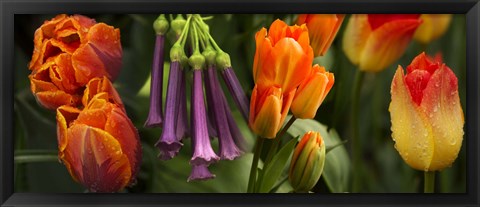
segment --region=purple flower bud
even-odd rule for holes
[[[150,104],[149,113],[146,121],[144,125],[146,127],[161,127],[163,119],[162,106],[163,77],[164,67],[163,69],[164,55],[164,47],[165,35],[157,35],[156,37],[152,67],[151,77],[150,92]]]
[[[163,129],[162,134],[160,138],[155,145],[160,151],[159,158],[163,160],[167,160],[172,158],[176,156],[183,145],[179,140],[176,135],[176,119],[178,107],[178,100],[177,96],[179,96],[180,81],[179,79],[182,72],[180,68],[180,62],[176,61],[172,61],[170,67],[170,71],[167,92],[165,111],[165,118],[163,124]]]
[[[190,135],[189,134],[188,118],[187,116],[186,87],[185,72],[183,71],[182,70],[180,80],[180,84],[178,102],[178,112],[176,126],[176,135],[179,140],[179,141],[183,138]]]
[[[231,135],[223,102],[220,93],[223,93],[219,83],[216,71],[213,65],[210,65],[207,70],[209,80],[207,84],[210,84],[210,88],[212,96],[212,102],[214,110],[215,120],[220,147],[219,146],[221,159],[232,160],[241,155],[241,152],[235,144]]]
[[[207,165],[192,165],[192,170],[187,182],[189,182],[197,180],[206,180],[210,179],[215,178],[215,175],[210,172]]]
[[[202,81],[202,70],[194,70],[194,74],[193,79],[191,109],[192,124],[193,132],[192,137],[193,155],[190,161],[190,165],[204,165],[206,166],[219,160],[219,158],[212,149],[208,132],[206,119],[206,115],[203,90]]]
[[[230,67],[225,68],[227,69],[222,70],[222,75],[225,82],[236,104],[246,121],[248,121],[249,112],[250,106],[249,100],[246,95],[235,74],[232,68]]]

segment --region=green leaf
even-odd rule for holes
[[[270,191],[280,176],[292,153],[296,143],[297,143],[297,139],[292,139],[275,155],[269,165],[267,166],[263,175],[263,179],[260,181],[261,183],[259,191],[261,193],[266,193]]]
[[[348,188],[351,170],[351,165],[349,156],[345,147],[337,132],[333,129],[327,132],[327,127],[319,122],[315,120],[305,119],[298,119],[290,128],[288,131],[289,134],[293,136],[303,136],[306,132],[311,131],[316,131],[320,132],[325,143],[327,149],[331,149],[326,155],[325,166],[323,171],[322,176],[330,191],[336,193],[342,192],[346,192]],[[341,145],[336,147],[335,145]]]

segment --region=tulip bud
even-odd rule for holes
[[[265,138],[273,139],[276,135],[283,123],[285,119],[293,99],[295,93],[295,89],[291,92],[284,96],[282,93],[282,89],[274,86],[268,88],[264,88],[260,85],[256,85],[253,90],[250,106],[249,124],[254,133],[259,136]]]
[[[447,30],[450,24],[452,18],[452,14],[421,14],[420,19],[424,21],[418,28],[415,33],[413,38],[420,43],[427,44],[441,37]]]
[[[85,108],[81,110],[68,106],[62,106],[57,109],[57,127],[59,155],[59,159],[64,163],[73,179],[86,187],[92,192],[116,192],[134,183],[141,163],[141,147],[138,133],[122,107],[110,102],[106,92],[100,92],[93,97]]]
[[[320,178],[321,174],[322,174],[325,161],[325,145],[321,136],[319,132],[310,131],[304,135],[299,143],[296,147],[291,161],[289,173],[289,181],[293,188],[295,192],[307,192],[314,187]]]
[[[312,68],[312,73],[304,81],[298,88],[292,103],[291,108],[293,114],[296,118],[307,119],[313,119],[319,107],[332,87],[334,83],[334,77],[333,73],[326,72],[324,67],[314,65]]]
[[[306,24],[308,28],[309,32],[310,42],[314,52],[314,56],[321,56],[325,55],[333,41],[342,23],[345,16],[344,14],[301,14],[298,16],[297,23],[299,25]]]
[[[412,38],[415,31],[422,21],[419,18],[420,14],[353,14],[350,18],[345,30],[343,38],[343,49],[346,55],[353,64],[358,66],[361,71],[378,72],[386,68],[403,55]]]
[[[392,100],[389,107],[391,118],[392,128],[392,138],[395,143],[395,147],[405,162],[414,169],[425,171],[432,171],[441,170],[451,165],[457,157],[462,144],[463,136],[464,117],[458,93],[458,83],[455,75],[448,66],[443,63],[434,61],[423,53],[413,60],[411,64],[407,67],[407,74],[404,75],[403,67],[399,66],[393,79],[391,87],[391,96]]]

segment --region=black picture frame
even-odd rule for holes
[[[56,206],[60,205],[101,206],[210,206],[214,205],[259,206],[403,206],[407,205],[418,206],[479,206],[478,192],[479,180],[479,122],[479,79],[480,17],[480,5],[478,0],[334,0],[173,0],[154,1],[150,0],[105,0],[73,1],[51,0],[45,1],[23,0],[0,0],[0,23],[0,84],[0,131],[1,135],[0,146],[0,206]],[[465,114],[466,122],[465,129],[468,164],[467,169],[467,189],[465,194],[304,194],[38,194],[13,192],[13,116],[13,93],[14,27],[14,14],[25,14],[80,13],[84,14],[103,13],[193,13],[201,13],[453,13],[466,15],[467,35],[467,105]]]

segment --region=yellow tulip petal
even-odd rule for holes
[[[441,170],[451,165],[456,158],[461,147],[464,133],[463,129],[464,121],[464,117],[458,93],[458,83],[454,73],[446,66],[442,65],[439,69],[435,71],[424,91],[424,95],[421,103],[421,107],[427,116],[432,126],[435,147],[431,165],[430,164],[429,170]]]
[[[281,95],[271,94],[266,97],[265,102],[261,105],[258,113],[256,116],[252,126],[251,127],[254,132],[261,137],[273,139],[277,133],[280,123],[281,118],[282,102]]]
[[[417,29],[414,35],[414,39],[424,44],[427,44],[437,39],[443,35],[445,33],[449,26],[452,18],[452,14],[422,14],[420,18],[424,21],[423,22]]]
[[[364,47],[369,37],[371,32],[371,28],[368,22],[368,16],[365,14],[353,14],[350,18],[343,35],[342,46],[344,52],[349,59],[354,65],[358,65],[360,62],[360,58]]]
[[[392,137],[395,142],[395,147],[405,162],[413,168],[419,170],[428,170],[434,153],[434,141],[431,127],[425,114],[422,113],[420,107],[415,104],[412,100],[409,92],[404,82],[404,75],[403,68],[399,66],[393,79],[391,89],[391,96],[392,100],[389,107],[391,118],[391,123]]]

